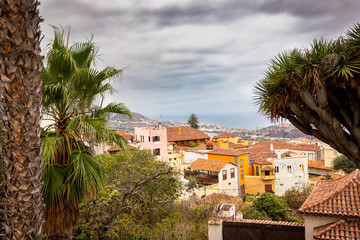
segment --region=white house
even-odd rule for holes
[[[286,157],[284,158],[278,158],[274,159],[275,177],[275,192],[277,195],[281,195],[285,193],[285,191],[289,189],[293,186],[301,186],[307,184],[308,174],[308,168],[307,159],[304,157]]]
[[[216,160],[202,159],[199,158],[190,165],[189,169],[198,171],[198,173],[195,177],[197,178],[199,182],[203,183],[206,185],[212,185],[211,191],[215,192],[222,193],[229,195],[236,196],[238,195],[238,180],[237,172],[238,174],[237,166],[229,162]]]

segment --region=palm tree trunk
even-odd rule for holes
[[[41,91],[41,75],[40,34],[39,25],[41,21],[37,7],[40,3],[36,0],[5,0],[0,2],[0,43],[0,85],[2,92],[2,97],[0,107],[1,118],[3,122],[4,138],[3,155],[5,180],[4,189],[5,196],[0,203],[1,228],[0,233],[0,239],[41,239],[41,234],[43,206],[41,190],[41,146],[40,137],[41,105],[42,100]]]

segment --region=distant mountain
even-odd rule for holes
[[[129,121],[130,119],[127,115],[121,114],[113,114],[110,116],[110,120],[113,121]],[[131,121],[149,121],[150,119],[138,113],[134,112],[132,112],[132,117]]]
[[[257,135],[266,138],[299,138],[304,137],[308,138],[313,139],[314,137],[306,135],[292,125],[290,125],[286,127],[280,127],[279,125],[275,125],[273,126],[269,126],[256,131],[255,130],[255,135]]]

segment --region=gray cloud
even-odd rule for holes
[[[119,68],[131,66],[123,75],[122,80],[114,83],[118,91],[114,96],[108,97],[108,101],[117,101],[124,102],[133,110],[149,116],[170,115],[177,116],[198,113],[204,116],[227,114],[231,118],[240,118],[238,126],[251,127],[266,123],[265,119],[256,114],[257,109],[252,100],[252,89],[255,82],[262,77],[268,63],[271,58],[282,50],[308,46],[312,39],[321,37],[330,38],[336,37],[343,33],[347,27],[360,20],[358,13],[360,1],[356,0],[304,0],[300,1],[284,0],[230,0],[226,1],[214,0],[205,1],[195,0],[109,0],[105,1],[85,0],[44,0],[39,11],[44,19],[42,27],[46,43],[52,36],[52,30],[49,24],[66,26],[71,25],[71,42],[83,41],[93,33],[95,45],[100,47],[101,60],[97,67],[113,66]],[[245,121],[243,115],[248,116],[249,121]]]

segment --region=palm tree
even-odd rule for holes
[[[309,49],[302,50],[296,49],[280,54],[272,60],[264,78],[257,83],[254,90],[256,103],[259,107],[259,112],[273,120],[288,119],[293,125],[306,134],[314,136],[345,155],[360,168],[360,50],[360,23],[348,30],[346,36],[335,40],[314,40]]]
[[[21,0],[17,1],[0,1],[0,18],[1,26],[0,43],[0,62],[1,102],[0,106],[2,125],[4,133],[4,144],[2,148],[2,159],[0,163],[4,165],[4,183],[1,187],[4,195],[0,202],[0,219],[1,223],[0,234],[0,239],[39,239],[41,235],[42,217],[43,210],[41,190],[41,144],[40,137],[41,105],[42,101],[41,94],[41,77],[40,34],[39,25],[41,21],[37,7],[40,3],[35,0]]]
[[[43,153],[43,179],[44,183],[43,192],[45,204],[45,219],[44,230],[48,237],[54,239],[62,238],[64,233],[70,234],[79,217],[79,211],[78,204],[88,195],[97,191],[102,185],[102,169],[91,148],[89,142],[113,142],[126,150],[125,140],[118,134],[110,129],[106,114],[111,113],[131,114],[124,104],[116,103],[111,103],[102,108],[102,104],[105,94],[110,93],[114,90],[109,81],[119,75],[122,70],[108,67],[100,71],[96,70],[92,67],[96,58],[97,49],[91,40],[81,43],[76,43],[70,46],[63,36],[63,32],[55,28],[54,39],[46,56],[46,62],[43,72],[43,113],[53,122],[45,128],[42,134],[42,138],[44,142]],[[99,107],[96,103],[101,102]]]

